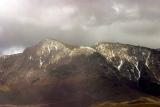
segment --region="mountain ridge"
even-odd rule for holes
[[[98,101],[117,101],[119,100],[123,101],[127,100],[141,97],[160,96],[160,56],[159,51],[153,49],[135,46],[131,45],[108,43],[100,43],[90,47],[86,46],[72,46],[55,40],[50,39],[46,39],[31,47],[25,49],[23,53],[15,55],[8,56],[4,56],[0,57],[0,104],[39,104],[40,102],[47,103],[55,103],[54,107],[55,106],[62,107],[66,107],[66,105],[70,107],[86,107]],[[56,103],[59,99],[63,102]],[[67,103],[71,101],[73,103]]]

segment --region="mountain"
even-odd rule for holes
[[[156,50],[143,47],[129,45],[125,44],[113,43],[99,43],[95,45],[90,47],[82,46],[74,46],[70,45],[57,41],[53,39],[46,39],[31,47],[26,48],[23,53],[7,56],[0,56],[0,103],[2,107],[8,105],[19,105],[23,106],[28,105],[35,107],[89,107],[92,105],[102,102],[119,102],[130,101],[141,98],[141,97],[159,99],[160,93],[160,52]]]

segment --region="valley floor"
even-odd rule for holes
[[[114,103],[116,102],[106,102],[94,104],[91,106],[89,107],[160,107],[160,99],[156,98],[149,98],[144,97],[130,101],[118,102]],[[45,104],[29,105],[0,105],[0,107],[62,107],[51,103],[49,104]],[[63,106],[65,107],[64,104]]]
[[[142,98],[130,101],[128,101],[117,103],[106,102],[98,104],[91,106],[92,107],[160,107],[160,100],[158,99],[154,99],[142,97]]]

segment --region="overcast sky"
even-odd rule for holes
[[[154,48],[160,48],[160,0],[0,0],[0,54],[10,54],[20,52],[26,47],[30,46],[36,43],[45,38],[53,38],[65,42],[72,44],[85,45],[90,45],[100,41],[127,43],[135,45],[139,45]]]

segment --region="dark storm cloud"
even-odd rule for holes
[[[45,38],[50,38],[50,37],[66,42],[73,44],[84,45],[89,45],[99,41],[119,42],[132,44],[137,45],[141,45],[154,48],[158,48],[160,45],[160,25],[159,27],[160,21],[160,1],[158,0],[1,0],[0,3],[0,49],[1,53],[7,49],[11,49],[17,47],[21,47],[19,48],[30,46]]]

